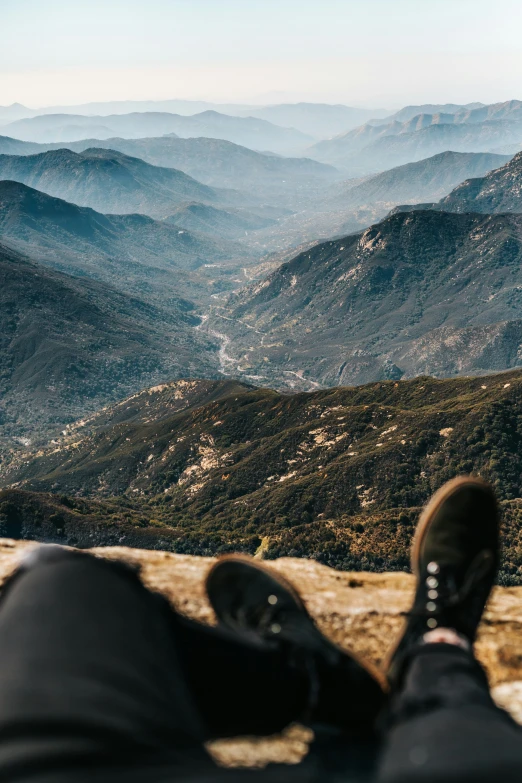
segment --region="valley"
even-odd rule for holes
[[[283,103],[244,117],[236,106],[229,113],[198,105],[192,115],[151,107],[98,107],[95,114],[52,112],[6,117],[0,135],[0,533],[83,546],[125,544],[202,555],[238,550],[270,557],[307,556],[342,570],[403,570],[418,510],[437,486],[457,472],[476,471],[493,481],[503,501],[505,552],[501,577],[505,585],[522,582],[519,440],[522,381],[522,158],[522,103],[512,100],[501,104],[407,106],[394,114],[359,114],[349,107]]]

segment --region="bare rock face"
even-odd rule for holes
[[[402,623],[402,616],[411,601],[414,581],[411,575],[400,573],[364,573],[339,572],[310,560],[289,558],[282,558],[269,563],[297,587],[321,629],[339,645],[380,664]],[[522,587],[496,587],[487,608],[477,642],[477,655],[486,668],[496,701],[522,723]],[[97,556],[140,563],[143,580],[147,586],[166,595],[178,611],[204,623],[213,623],[215,619],[204,592],[204,579],[213,559],[121,547],[107,547],[90,550]],[[262,739],[236,739],[212,743],[210,750],[219,763],[229,766],[262,766],[269,762],[296,763],[305,755],[313,733],[299,726],[291,726],[284,735]],[[39,544],[32,542],[0,539],[0,583],[12,572],[23,555]]]

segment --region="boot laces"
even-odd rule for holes
[[[493,553],[488,550],[483,550],[473,559],[459,588],[455,574],[440,567],[438,563],[434,562],[429,563],[424,585],[424,589],[420,594],[419,599],[410,611],[406,613],[406,617],[413,618],[426,619],[427,628],[433,629],[439,626],[445,614],[463,604],[477,592],[476,588],[491,569],[494,561]]]

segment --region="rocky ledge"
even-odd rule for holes
[[[413,576],[402,573],[358,573],[336,571],[311,560],[288,558],[270,561],[271,566],[281,571],[296,585],[321,629],[339,644],[379,664],[399,628],[412,596]],[[488,673],[495,699],[522,724],[522,587],[496,587],[484,617],[477,644],[477,652]],[[97,556],[130,561],[141,564],[143,580],[148,586],[165,594],[179,611],[201,622],[212,623],[214,618],[204,591],[204,577],[214,559],[121,547],[106,547],[90,550]],[[283,735],[262,740],[249,738],[212,743],[210,750],[219,762],[228,766],[262,766],[269,762],[297,763],[305,754],[312,734],[301,727],[293,726]],[[15,569],[21,557],[38,543],[0,538],[0,583]]]

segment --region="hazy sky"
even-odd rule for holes
[[[393,108],[407,103],[493,101],[522,98],[522,0],[0,0],[0,106],[18,101],[34,107],[99,100],[185,98],[250,102],[287,100],[337,101],[364,106]]]

